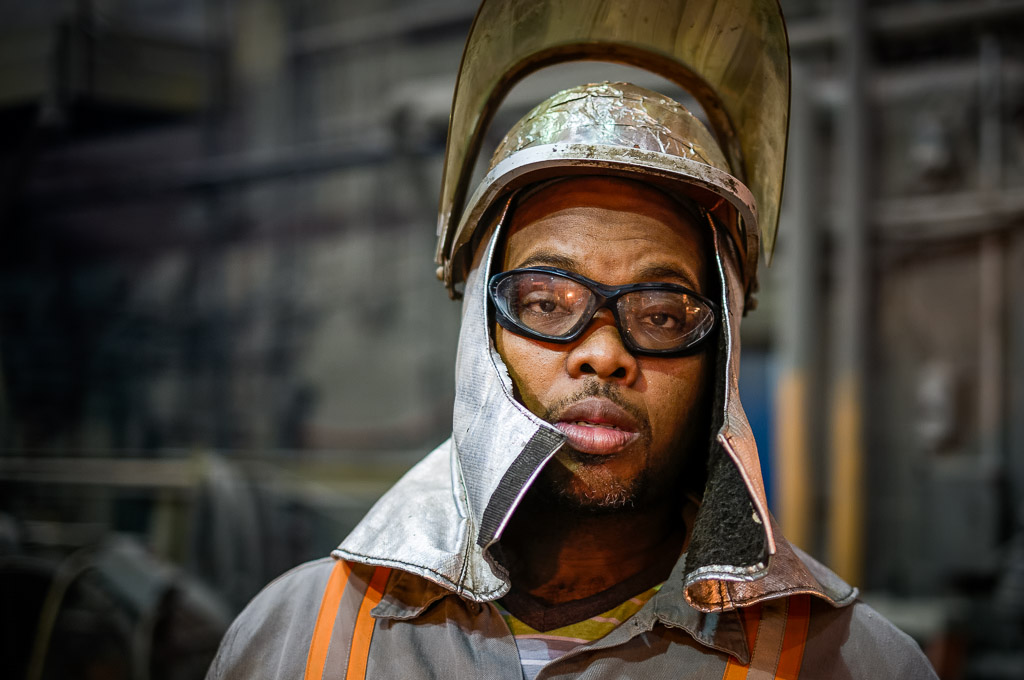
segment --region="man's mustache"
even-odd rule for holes
[[[646,413],[634,405],[626,401],[621,395],[620,389],[617,385],[589,378],[579,390],[547,407],[542,417],[546,421],[552,424],[558,422],[560,415],[573,405],[586,399],[596,397],[606,399],[629,413],[637,422],[642,432],[650,432],[650,424]]]

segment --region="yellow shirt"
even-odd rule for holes
[[[514,635],[526,680],[533,680],[544,665],[564,655],[579,646],[602,638],[631,617],[661,588],[660,584],[594,617],[544,632],[538,631],[518,619],[497,602],[498,609]]]

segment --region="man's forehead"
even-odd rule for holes
[[[584,175],[564,177],[545,181],[521,191],[515,202],[513,216],[513,224],[532,221],[564,209],[584,206],[600,209],[637,212],[654,215],[677,215],[684,212],[681,202],[653,185],[637,180],[618,176]]]
[[[617,271],[608,273],[638,281],[679,280],[692,287],[701,288],[709,255],[707,227],[698,223],[679,201],[655,187],[636,181],[617,177],[586,176],[568,178],[546,183],[532,190],[515,205],[508,222],[503,251],[503,268],[546,265],[577,272],[607,283],[616,283],[602,276],[604,266],[613,266]]]

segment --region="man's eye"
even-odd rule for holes
[[[559,307],[557,300],[552,297],[538,295],[534,294],[526,297],[523,301],[522,306],[522,310],[537,314],[550,314],[557,311]]]
[[[678,328],[681,324],[680,319],[673,315],[663,312],[654,312],[647,314],[644,318],[645,322],[663,329],[673,329]]]
[[[548,313],[553,312],[556,306],[555,303],[549,300],[545,300],[536,302],[530,304],[532,310],[544,313]]]

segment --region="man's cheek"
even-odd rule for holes
[[[541,416],[547,411],[540,395],[548,386],[549,382],[538,377],[537,372],[538,361],[531,342],[507,331],[499,326],[495,335],[495,346],[504,363],[512,381],[514,398],[536,415]]]

